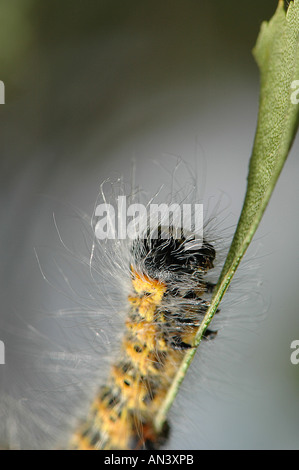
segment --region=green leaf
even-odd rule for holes
[[[299,0],[290,3],[287,12],[285,12],[283,2],[280,0],[275,14],[271,20],[263,23],[253,53],[260,70],[261,79],[259,111],[256,133],[249,168],[247,187],[244,203],[235,234],[209,308],[195,338],[195,347],[199,345],[206,329],[210,323],[233,277],[236,270],[252,239],[261,220],[289,152],[298,128],[299,118],[299,106],[297,102],[296,89],[299,90],[299,82],[295,83],[299,78]],[[176,395],[196,350],[194,349],[187,352],[173,383],[160,410],[155,419],[155,425],[158,432],[162,429],[168,411]]]

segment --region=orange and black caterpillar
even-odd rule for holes
[[[119,358],[112,367],[105,386],[101,387],[90,409],[89,415],[72,439],[71,448],[79,450],[157,449],[165,442],[169,433],[168,423],[160,435],[156,434],[153,423],[154,418],[166,395],[184,355],[185,350],[192,347],[195,333],[209,305],[207,298],[215,285],[204,280],[204,276],[213,266],[216,250],[204,240],[200,247],[196,250],[191,246],[195,239],[194,235],[188,236],[162,238],[160,231],[158,238],[152,240],[149,235],[143,239],[139,238],[132,243],[130,268],[131,276],[131,292],[128,298],[129,306]],[[206,337],[215,332],[207,329]]]

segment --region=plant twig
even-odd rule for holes
[[[286,12],[284,8],[284,0],[280,0],[275,14],[271,20],[263,23],[253,53],[259,67],[261,76],[260,101],[257,126],[254,144],[249,166],[247,189],[242,210],[232,243],[212,299],[211,304],[196,335],[194,348],[187,352],[163,404],[155,418],[155,425],[157,432],[161,432],[169,410],[176,396],[198,346],[220,303],[258,227],[291,147],[298,128],[299,118],[299,104],[294,91],[295,81],[299,79],[299,0],[290,3]]]

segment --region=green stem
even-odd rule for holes
[[[299,118],[299,107],[294,94],[294,81],[299,79],[299,0],[290,3],[286,13],[282,0],[280,0],[275,14],[269,23],[263,22],[253,53],[260,69],[261,77],[261,85],[258,121],[252,155],[250,160],[246,195],[236,231],[209,308],[196,334],[194,348],[187,352],[184,358],[162,406],[156,416],[154,422],[157,432],[161,432],[169,410],[176,396],[200,342],[218,307],[258,227],[291,147],[298,128]]]

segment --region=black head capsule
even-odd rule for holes
[[[205,274],[209,269],[213,268],[213,263],[216,253],[212,245],[204,240],[199,244],[194,235],[185,236],[181,233],[179,239],[171,235],[174,231],[168,232],[168,238],[165,238],[165,234],[162,230],[158,230],[155,238],[151,238],[148,234],[145,238],[139,238],[133,242],[132,251],[136,265],[145,271],[150,276],[156,278],[167,277],[167,274],[182,274],[186,275],[201,274]]]

